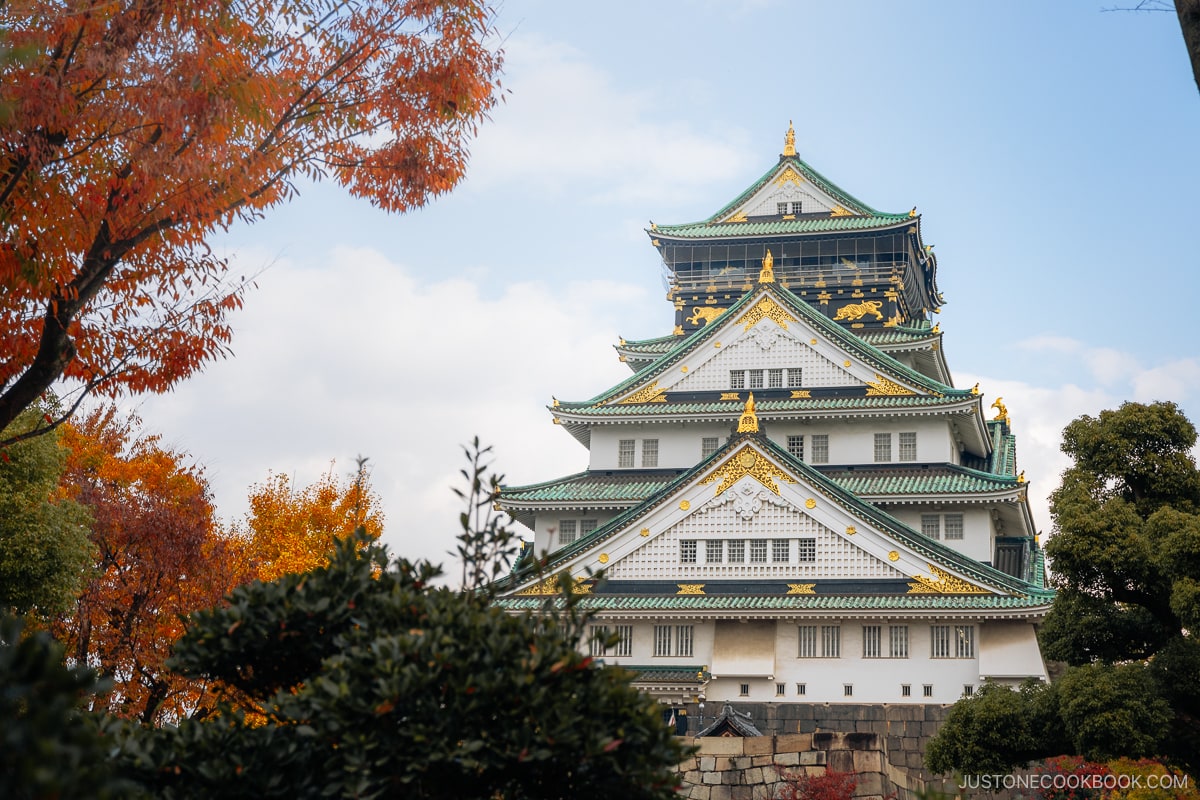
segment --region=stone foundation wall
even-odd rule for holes
[[[944,705],[736,704],[738,711],[750,713],[756,727],[772,735],[744,738],[709,737],[686,740],[700,749],[696,756],[680,765],[684,796],[701,800],[765,800],[777,797],[789,776],[824,774],[826,769],[858,773],[854,796],[863,800],[879,800],[892,794],[897,800],[910,800],[929,786],[942,787],[941,778],[929,774],[923,767],[924,745],[937,732],[949,709]],[[698,708],[689,708],[690,729],[699,730]]]

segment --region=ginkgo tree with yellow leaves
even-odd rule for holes
[[[372,487],[365,459],[359,458],[355,473],[347,478],[338,478],[335,462],[315,483],[297,488],[286,474],[272,474],[266,481],[251,487],[249,499],[249,511],[243,521],[232,526],[232,534],[243,542],[245,558],[254,578],[265,581],[274,580],[284,575],[304,572],[327,564],[338,540],[346,538],[361,528],[370,539],[377,539],[384,529],[379,497]]]

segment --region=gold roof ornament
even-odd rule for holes
[[[915,218],[917,214],[916,213],[916,206],[914,206],[910,211],[908,214],[909,219],[910,218]]]
[[[971,389],[971,394],[977,396],[980,394],[980,385],[978,381]]]
[[[773,269],[773,256],[769,248],[762,262],[762,265],[758,279],[758,284],[771,284],[775,283],[775,279]]]
[[[1008,423],[1010,420],[1007,409],[1003,401],[1002,397],[997,397],[991,405],[990,407],[997,409],[997,415],[993,420]]]
[[[739,433],[756,433],[760,430],[755,409],[755,403],[753,394],[751,391],[745,404],[743,413],[739,420],[737,431]]]
[[[785,146],[782,155],[785,156],[796,156],[795,139],[795,134],[791,119],[789,120],[789,127],[785,137]]]
[[[1022,470],[1017,477],[1018,484],[1023,484],[1027,482],[1025,476],[1025,472],[1026,471]]]

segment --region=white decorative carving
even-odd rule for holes
[[[750,522],[762,509],[765,502],[782,508],[791,506],[779,496],[769,491],[756,481],[743,478],[734,486],[711,499],[698,509],[697,513],[704,513],[730,503],[735,514],[743,520]]]
[[[781,328],[771,320],[764,318],[749,331],[748,337],[757,344],[762,351],[768,351],[780,340],[787,337]]]

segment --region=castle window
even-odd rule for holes
[[[612,629],[607,626],[589,625],[589,655],[596,657],[627,657],[632,655],[632,625],[619,625]],[[606,641],[613,632],[620,638],[615,645],[606,645]]]
[[[944,518],[945,532],[945,540],[960,540],[964,539],[963,514],[946,514]]]
[[[642,468],[653,468],[658,466],[659,443],[659,439],[644,439],[642,442]]]
[[[817,631],[817,626],[807,625],[798,627],[798,658],[816,658],[818,653],[817,644],[818,640]]]
[[[680,562],[686,564],[693,564],[697,563],[697,539],[680,540]]]
[[[816,561],[816,538],[802,538],[798,540],[798,561],[802,563],[810,563]]]
[[[632,468],[634,465],[635,440],[631,439],[621,439],[618,444],[618,468]]]
[[[829,462],[829,438],[827,434],[814,434],[810,437],[811,451],[811,463],[818,464],[824,464]]]
[[[787,379],[789,388],[799,388],[802,384],[802,368],[787,368]]]
[[[713,454],[719,447],[719,437],[703,437],[701,444],[701,459],[706,458]]]
[[[689,625],[683,626],[676,626],[676,656],[689,657],[693,657],[693,635],[694,631],[693,626]]]
[[[901,697],[911,697],[911,684],[901,684]]]
[[[927,684],[923,686],[923,697],[933,697],[933,685]]]
[[[892,443],[891,434],[887,433],[876,433],[874,436],[874,461],[878,463],[883,462],[890,462],[892,459]]]
[[[853,684],[844,684],[843,690],[845,697],[849,697],[853,695]]]
[[[633,625],[619,625],[615,627],[615,631],[620,638],[615,647],[610,648],[607,654],[616,657],[628,657],[632,655]]]
[[[796,683],[796,694],[800,696],[806,695],[806,683]]]
[[[767,540],[763,539],[752,539],[749,544],[750,560],[751,563],[765,563],[767,560]]]
[[[802,201],[791,201],[791,214],[798,214],[802,213]]]
[[[574,542],[577,537],[577,524],[576,520],[571,519],[567,520],[559,520],[559,546],[566,545]]]
[[[941,531],[941,517],[937,514],[921,514],[921,532],[926,536],[932,539],[940,539]]]
[[[787,449],[790,455],[802,460],[804,456],[803,435],[788,435],[787,440]]]
[[[739,693],[741,697],[749,696],[749,683],[741,683],[739,686],[740,690]]]
[[[594,519],[582,519],[579,523],[579,533],[580,537],[586,536],[598,528],[598,520]]]
[[[745,563],[745,540],[728,540],[728,559],[729,563]]]
[[[975,637],[974,626],[968,625],[936,625],[931,627],[931,658],[958,658],[963,659],[975,657]]]
[[[785,696],[786,685],[782,683],[776,683],[776,696],[779,697]]]
[[[607,626],[600,626],[594,625],[589,627],[588,647],[589,655],[595,657],[604,657],[606,649],[604,642],[608,636],[608,630]]]
[[[783,388],[783,369],[768,369],[768,388]]]
[[[729,384],[731,389],[745,389],[745,370],[730,370],[730,377]]]
[[[950,658],[951,648],[950,626],[940,625],[931,626],[931,658],[940,659]]]
[[[764,385],[764,370],[760,369],[751,369],[749,372],[749,389],[761,389]]]
[[[974,658],[975,654],[975,645],[974,626],[966,625],[955,626],[956,658]]]
[[[891,658],[909,658],[909,644],[908,627],[905,625],[894,625],[889,627],[889,650]]]
[[[706,557],[706,563],[722,563],[724,554],[723,551],[724,541],[719,539],[711,539],[705,541]]]
[[[654,625],[654,657],[669,657],[671,654],[672,632],[672,626],[666,625]]]
[[[782,215],[786,215],[788,212],[789,203],[785,202],[777,202],[777,214]]]
[[[963,684],[963,697],[971,697],[974,693],[974,686],[970,684]]]
[[[899,461],[917,461],[917,436],[916,432],[901,432],[899,435]]]
[[[772,562],[783,563],[790,561],[790,540],[786,539],[776,539],[772,541]]]
[[[822,657],[827,658],[840,658],[840,625],[821,626],[822,642]]]
[[[863,642],[863,658],[881,658],[881,626],[875,625],[871,626],[863,626],[862,630]]]

